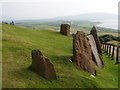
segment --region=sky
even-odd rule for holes
[[[62,16],[67,16],[78,15],[86,13],[95,13],[99,12],[107,13],[118,14],[118,1],[120,0],[1,0],[0,3],[0,13],[1,11],[2,9],[2,17],[1,14],[0,15],[0,16],[2,19],[12,19],[10,20],[17,19],[41,19],[57,17]]]

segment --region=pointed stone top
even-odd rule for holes
[[[90,34],[97,34],[97,30],[95,26],[93,26],[90,32]]]
[[[77,35],[85,37],[87,35],[82,31],[76,31],[78,32],[74,35],[76,36]]]
[[[77,31],[77,34],[86,34],[82,31]]]
[[[96,28],[94,24],[93,27],[94,28]]]
[[[93,24],[93,26],[92,30],[95,30],[96,32],[96,28]]]
[[[66,25],[71,26],[68,24],[60,24],[62,25]]]
[[[38,49],[34,49],[33,51],[32,49],[32,53],[34,53],[34,54],[43,56],[42,52]]]

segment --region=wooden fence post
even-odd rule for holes
[[[116,63],[117,65],[119,63],[118,58],[119,60],[118,56],[119,58],[118,54],[119,56],[119,47],[117,47],[116,54]]]
[[[111,54],[111,45],[113,44],[110,44],[109,49],[109,57]]]
[[[104,51],[105,49],[105,43],[102,45],[104,45],[103,48]]]
[[[102,50],[104,50],[104,43],[100,44],[102,45]]]
[[[101,43],[101,48],[103,51],[103,43]]]
[[[111,45],[113,46],[112,51],[112,60],[114,60],[114,55],[115,45]]]
[[[107,44],[107,56],[108,54],[109,44]]]
[[[105,42],[105,53],[107,50],[107,46]]]

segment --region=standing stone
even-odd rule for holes
[[[99,57],[97,49],[96,44],[92,35],[88,35],[87,37],[88,37],[90,45],[91,45],[92,52],[93,60],[98,66],[98,67],[103,68],[103,62],[101,58]]]
[[[87,37],[84,32],[80,31],[76,31],[78,32],[74,35],[73,40],[73,58],[72,58],[74,63],[75,61],[79,69],[92,73],[94,75],[95,75],[95,71],[94,64],[92,60],[92,56],[91,51],[92,53],[91,48],[89,42],[87,38]]]
[[[50,59],[45,58],[42,53],[38,50],[36,49],[37,50],[32,50],[32,66],[33,70],[34,70],[39,74],[45,78],[50,79],[55,79],[56,77],[56,75],[53,64],[48,60]]]
[[[70,36],[70,25],[68,24],[61,24],[60,33],[67,36]]]
[[[98,36],[97,35],[97,31],[95,26],[94,25],[90,33],[91,34],[92,34],[95,40],[98,52],[98,53],[102,55],[102,53],[101,44]]]

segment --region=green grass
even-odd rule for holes
[[[56,26],[45,25],[35,24],[18,24],[18,26],[20,26],[24,28],[37,29],[51,29],[58,30],[60,28]]]
[[[63,35],[62,35],[58,32],[47,30],[26,29],[15,26],[7,25],[3,25],[3,32],[2,36],[3,40],[2,50],[3,49],[3,76],[2,83],[3,81],[3,88],[117,88],[118,86],[118,66],[113,64],[115,64],[115,60],[112,61],[111,58],[103,54],[102,58],[103,58],[105,66],[105,68],[101,69],[96,66],[97,74],[98,75],[94,78],[88,77],[92,74],[77,69],[76,64],[68,61],[69,59],[72,55],[72,37],[67,37]],[[31,64],[31,50],[33,50],[34,49],[38,49],[42,51],[45,56],[49,58],[54,65],[56,73],[59,78],[55,80],[49,80],[45,79],[37,74],[28,69],[28,68]]]
[[[78,27],[74,28],[76,27],[72,27],[70,30],[71,34],[76,34],[77,31],[83,31],[87,34],[91,33],[90,32],[90,30]]]

